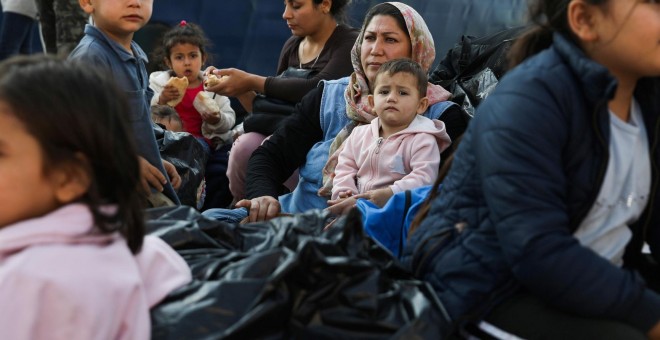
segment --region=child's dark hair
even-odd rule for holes
[[[576,37],[569,26],[568,19],[568,6],[571,0],[537,0],[530,5],[529,11],[529,15],[531,23],[529,30],[519,37],[513,45],[509,53],[509,57],[510,67],[514,67],[529,57],[552,45],[552,37],[554,32],[560,33],[565,37],[576,43],[577,41]],[[603,5],[610,0],[584,0],[591,5]]]
[[[90,179],[88,191],[77,201],[88,206],[93,216],[96,227],[103,233],[120,232],[125,238],[132,252],[137,253],[141,248],[145,231],[143,212],[144,196],[138,191],[140,180],[138,160],[134,143],[126,118],[129,109],[123,93],[116,86],[111,75],[96,70],[93,65],[66,61],[43,55],[13,57],[0,64],[0,99],[10,106],[15,117],[23,123],[28,131],[38,142],[43,151],[45,175],[54,167],[76,166],[87,172]]]
[[[169,120],[173,120],[179,123],[183,128],[183,123],[179,115],[176,110],[172,107],[168,105],[153,105],[150,109],[152,117],[152,120],[156,121],[155,119],[156,117],[159,121],[167,119]]]
[[[179,44],[190,44],[199,47],[202,57],[206,57],[208,62],[210,62],[210,57],[207,51],[211,44],[200,26],[182,20],[180,23],[173,27],[164,34],[162,39],[162,43],[158,46],[154,52],[153,59],[157,62],[161,63],[161,67],[166,68],[164,61],[169,58],[173,47]]]
[[[376,75],[374,87],[377,85],[379,76],[382,74],[387,74],[391,76],[400,73],[406,73],[414,76],[417,81],[417,88],[419,92],[420,98],[425,97],[426,95],[428,83],[428,77],[421,67],[418,63],[408,58],[402,58],[400,59],[395,59],[385,62],[378,70]]]

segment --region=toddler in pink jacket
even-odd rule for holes
[[[182,258],[160,238],[145,235],[143,209],[146,198],[139,189],[140,181],[139,163],[129,126],[124,117],[128,109],[123,94],[107,75],[96,71],[93,66],[41,56],[12,58],[0,64],[0,331],[2,339],[150,339],[150,310],[168,294],[192,280],[190,270]]]
[[[428,81],[426,75],[417,63],[409,59],[396,59],[383,64],[379,69],[375,81],[373,94],[368,96],[369,102],[377,116],[370,124],[356,127],[345,141],[335,171],[330,205],[336,204],[351,196],[370,192],[369,198],[381,207],[394,194],[406,190],[433,184],[437,176],[440,162],[440,153],[452,142],[445,130],[444,123],[438,120],[432,120],[421,115],[427,110],[428,100],[425,95]]]

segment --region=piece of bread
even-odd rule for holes
[[[204,83],[204,87],[207,88],[212,87],[218,84],[224,80],[227,76],[224,76],[218,77],[214,74],[210,74],[205,80]]]
[[[199,92],[196,96],[193,102],[193,105],[196,110],[201,113],[213,114],[219,117],[220,109],[218,103],[204,92]]]
[[[180,103],[184,95],[189,83],[187,77],[171,77],[165,85],[172,85],[178,90],[179,96],[175,99],[168,102],[166,104],[172,107],[174,107]]]

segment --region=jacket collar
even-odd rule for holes
[[[94,26],[87,24],[85,27],[85,34],[93,37],[97,39],[105,42],[116,54],[121,60],[125,62],[136,58],[141,59],[144,63],[148,63],[148,58],[146,54],[139,46],[135,41],[131,41],[131,46],[132,54],[128,52],[125,48],[115,41],[106,36],[104,33]]]
[[[617,87],[617,81],[611,73],[605,67],[586,56],[583,50],[570,41],[561,34],[555,33],[553,39],[555,50],[559,55],[573,71],[576,75],[576,79],[580,81],[585,95],[592,104],[613,98]]]
[[[101,234],[95,229],[92,213],[86,205],[78,203],[74,203],[62,207],[43,216],[22,221],[3,227],[0,231],[0,260],[4,257],[28,247],[37,245],[56,244],[108,244],[121,237],[118,233],[108,234]]]

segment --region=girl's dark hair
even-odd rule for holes
[[[571,0],[537,0],[530,5],[529,14],[531,26],[525,33],[520,36],[512,46],[509,55],[509,60],[511,68],[519,64],[527,58],[551,46],[553,33],[556,31],[577,44],[577,40],[568,23],[568,6]],[[588,3],[594,5],[602,5],[610,0],[584,0]]]
[[[330,12],[338,23],[346,23],[347,19],[346,8],[351,2],[351,0],[332,0],[332,4],[330,10]],[[313,0],[313,3],[317,6],[323,2],[323,0]]]
[[[381,3],[372,7],[367,13],[364,20],[362,25],[361,32],[364,32],[367,26],[375,16],[380,15],[390,16],[395,19],[400,29],[404,32],[409,36],[410,36],[405,20],[399,9],[395,6],[391,4],[387,3]]]
[[[182,21],[163,34],[162,42],[155,50],[153,54],[153,60],[160,64],[161,69],[167,69],[166,65],[164,64],[164,60],[168,59],[171,53],[171,49],[178,44],[190,44],[199,47],[202,57],[207,57],[207,63],[210,62],[210,57],[207,52],[210,42],[199,25]]]
[[[123,93],[116,86],[111,75],[96,70],[93,65],[66,61],[43,55],[13,57],[0,64],[0,99],[10,106],[15,117],[23,123],[28,131],[38,142],[43,151],[45,175],[54,167],[76,166],[87,172],[90,179],[90,189],[77,201],[87,205],[92,213],[96,227],[103,233],[120,232],[125,238],[132,253],[138,253],[142,245],[145,229],[143,213],[145,198],[138,190],[140,178],[137,154],[126,117],[129,109]]]

